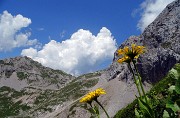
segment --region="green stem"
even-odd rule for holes
[[[145,100],[148,105],[148,103],[147,98],[145,93],[144,88],[142,84],[141,78],[136,66],[135,62],[133,61],[132,61],[135,69],[138,76],[139,81],[144,97],[145,95]]]
[[[95,100],[100,106],[104,111],[107,116],[107,118],[110,118],[107,112],[98,100]]]
[[[130,69],[131,73],[132,71],[134,82],[135,80],[136,87],[137,87],[140,98],[142,98],[141,92],[140,91],[139,86],[135,77],[135,75],[131,66],[129,62],[128,65]]]
[[[97,116],[99,118],[100,118],[100,115],[98,114],[97,113],[93,106],[90,104],[90,105],[94,112]]]

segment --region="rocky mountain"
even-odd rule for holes
[[[58,70],[54,70],[50,68],[42,66],[40,63],[36,62],[31,59],[27,57],[15,57],[17,58],[13,58],[2,60],[0,60],[0,78],[1,76],[0,83],[0,87],[5,86],[12,88],[19,91],[20,90],[27,87],[33,87],[43,89],[58,89],[62,87],[67,83],[75,78],[71,75],[65,73],[65,72]]]
[[[93,113],[86,104],[79,103],[79,98],[90,90],[93,90],[99,87],[102,87],[106,90],[107,94],[98,98],[112,118],[118,110],[124,107],[135,99],[134,93],[137,95],[136,87],[132,79],[132,76],[126,64],[121,64],[117,63],[118,56],[116,50],[112,64],[106,69],[92,73],[87,74],[77,77],[72,76],[59,70],[55,70],[45,67],[38,63],[27,57],[19,57],[2,60],[0,62],[0,116],[3,117],[7,116],[10,117],[41,118],[93,118]],[[138,69],[143,79],[145,88],[147,90],[151,89],[152,84],[158,81],[167,74],[167,73],[176,63],[180,62],[180,0],[176,0],[167,6],[163,11],[144,31],[140,36],[131,36],[123,43],[119,47],[129,46],[134,43],[145,46],[147,51],[138,59]],[[105,118],[105,114],[100,109],[101,117]]]
[[[64,72],[59,70],[54,70],[50,68],[42,66],[40,63],[36,62],[31,59],[27,57],[18,57],[2,60],[0,60],[0,117],[27,117],[38,118],[47,116],[57,109],[61,109],[61,110],[70,104],[83,95],[92,87],[97,84],[100,78],[97,77],[101,76],[101,72],[90,73],[79,77],[75,77]]]

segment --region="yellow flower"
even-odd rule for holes
[[[81,102],[91,103],[92,101],[98,99],[96,98],[103,94],[106,94],[105,90],[103,88],[99,88],[95,90],[91,92],[90,92],[83,97],[80,101]]]
[[[124,56],[123,58],[118,59],[119,64],[120,63],[127,62],[127,63],[131,62],[131,60],[128,56]]]
[[[131,50],[130,48],[126,46],[122,49],[120,49],[116,52],[118,52],[118,55],[123,55],[123,57],[119,59],[118,60],[119,63],[125,62],[129,62],[128,63],[132,61],[133,59],[137,59],[138,58],[140,54],[144,53],[144,51],[145,47],[143,46],[136,46],[136,44],[132,44],[131,46]]]

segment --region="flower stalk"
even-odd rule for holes
[[[147,99],[142,83],[140,75],[138,71],[135,62],[136,64],[135,59],[137,59],[140,55],[140,54],[144,53],[144,48],[146,47],[142,46],[137,46],[134,44],[132,44],[131,47],[132,48],[130,48],[126,46],[122,49],[120,49],[116,52],[118,52],[118,55],[123,55],[123,57],[117,60],[119,63],[123,63],[124,62],[128,63],[129,68],[132,74],[133,74],[133,78],[135,82],[136,86],[137,87],[140,98],[142,99],[142,96],[146,97],[145,98],[146,103],[148,103]],[[133,70],[131,65],[131,61],[132,62],[135,69],[135,72]],[[135,74],[136,72],[138,77],[136,80],[136,78]],[[142,95],[141,93],[142,91]]]
[[[135,77],[135,75],[131,66],[129,62],[128,64],[129,68],[133,75],[133,78],[135,82],[137,88],[140,98],[142,98],[142,97],[138,83]]]
[[[94,107],[90,104],[91,107],[94,112],[98,118],[100,118],[99,112],[98,114]]]
[[[103,110],[107,116],[107,118],[110,118],[107,112],[100,102],[96,99],[97,100],[95,100],[98,104]]]
[[[136,66],[135,62],[133,60],[133,64],[137,74],[138,75],[139,83],[141,87],[141,89],[145,98],[146,103],[148,104],[147,97],[145,93],[144,88],[142,84],[141,78]]]

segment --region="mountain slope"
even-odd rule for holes
[[[27,57],[17,57],[15,58],[6,59],[0,61],[0,87],[1,85],[0,92],[0,116],[3,117],[11,116],[14,117],[27,117],[38,118],[47,116],[53,114],[57,110],[63,110],[64,108],[83,95],[92,87],[97,84],[100,78],[101,74],[100,72],[91,73],[77,77],[67,74],[62,71],[58,70],[54,70],[43,66],[39,63],[34,61]]]
[[[54,70],[47,67],[42,66],[40,63],[36,62],[31,59],[27,57],[15,57],[17,58],[13,58],[2,60],[0,60],[0,87],[3,86],[7,86],[15,89],[16,90],[20,90],[26,87],[32,87],[44,89],[57,89],[62,87],[67,83],[73,79],[76,78],[71,75],[65,73],[65,72],[58,70]]]

